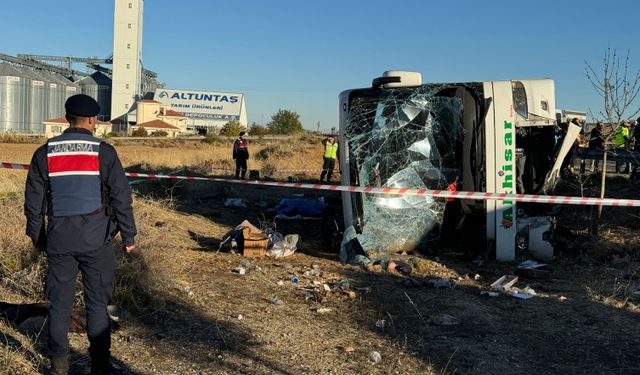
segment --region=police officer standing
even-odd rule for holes
[[[65,103],[66,115],[70,127],[59,136],[49,139],[47,143],[36,150],[31,161],[26,184],[25,197],[26,233],[31,238],[36,249],[45,251],[48,259],[48,269],[46,291],[50,305],[49,318],[48,353],[51,358],[51,374],[67,374],[69,345],[68,337],[69,323],[74,301],[76,280],[78,270],[82,273],[91,364],[91,374],[107,374],[109,370],[110,350],[110,324],[107,312],[107,305],[111,300],[114,287],[115,253],[112,246],[115,233],[119,228],[126,253],[135,250],[134,238],[137,233],[133,216],[131,192],[121,163],[114,148],[110,145],[93,136],[97,114],[101,111],[98,103],[88,95],[78,94],[70,97]]]
[[[248,142],[246,139],[246,133],[243,131],[239,133],[239,138],[234,142],[233,151],[233,158],[236,162],[235,178],[238,179],[239,178],[244,179],[247,171],[247,161],[249,157],[248,146]]]

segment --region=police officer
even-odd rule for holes
[[[108,374],[110,351],[110,324],[107,312],[107,305],[112,297],[114,286],[115,255],[112,245],[114,233],[119,229],[126,253],[135,250],[134,238],[137,233],[133,216],[131,192],[123,168],[114,148],[110,145],[93,136],[97,115],[100,110],[98,103],[88,95],[78,94],[70,97],[65,103],[66,115],[70,127],[59,136],[49,139],[47,143],[36,150],[31,161],[26,184],[25,197],[26,232],[37,250],[45,250],[48,261],[48,268],[46,292],[50,304],[48,346],[52,374],[68,374],[68,332],[78,270],[82,273],[91,364],[91,374]]]
[[[247,171],[247,161],[249,157],[248,146],[248,142],[246,139],[246,133],[243,131],[239,133],[239,138],[234,142],[233,151],[233,158],[236,162],[235,178],[238,179],[239,178],[244,179]]]

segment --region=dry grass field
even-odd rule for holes
[[[497,277],[514,272],[514,265],[488,262],[480,266],[459,260],[457,249],[426,257],[398,256],[414,265],[412,278],[420,282],[436,278],[451,280],[453,287],[438,288],[409,284],[406,277],[394,272],[339,264],[335,248],[324,244],[317,224],[277,224],[282,233],[301,233],[301,251],[285,259],[254,258],[249,265],[242,256],[215,252],[224,233],[247,217],[256,224],[264,220],[263,207],[303,191],[205,183],[183,184],[150,183],[136,188],[134,207],[139,233],[137,238],[138,252],[129,258],[118,252],[116,303],[130,313],[114,332],[112,352],[117,374],[576,374],[640,374],[640,330],[637,323],[640,310],[640,268],[638,262],[640,212],[623,209],[607,210],[603,239],[596,242],[584,238],[584,208],[560,208],[559,217],[581,241],[572,248],[575,254],[562,253],[554,264],[550,280],[521,280],[518,285],[532,287],[538,295],[525,301],[505,296],[491,298],[480,295]],[[44,255],[33,255],[25,235],[22,211],[25,171],[0,170],[0,302],[29,303],[42,301]],[[139,143],[115,143],[124,165],[137,170],[210,173],[229,166],[230,142],[210,144],[186,141],[174,145],[152,140]],[[46,370],[44,321],[25,328],[0,319],[0,374],[39,374]],[[265,170],[270,163],[281,169],[318,169],[321,158],[319,139],[298,139],[286,141],[254,141],[251,146],[252,157],[262,151],[267,160],[250,160],[250,168]],[[87,342],[83,332],[70,333],[73,375],[88,371]],[[0,144],[0,161],[28,163],[36,144]],[[242,196],[250,203],[248,208],[223,206],[225,198]],[[639,188],[626,184],[624,194],[637,196]],[[380,353],[378,364],[371,360],[372,351]],[[247,268],[244,276],[232,271],[237,267]],[[318,178],[312,173],[301,178]]]

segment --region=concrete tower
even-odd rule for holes
[[[142,51],[143,10],[144,0],[115,0],[114,25],[113,66],[111,112],[111,120],[122,116],[128,112],[135,101],[141,94],[142,63],[141,65]]]

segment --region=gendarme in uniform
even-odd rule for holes
[[[26,232],[37,249],[47,251],[48,267],[46,293],[50,303],[48,349],[54,374],[66,374],[68,370],[67,356],[69,351],[68,330],[74,300],[76,279],[79,270],[82,274],[86,309],[87,329],[93,374],[107,373],[110,353],[110,325],[107,312],[107,305],[112,297],[114,285],[115,253],[113,247],[113,236],[119,228],[126,251],[133,251],[136,231],[132,208],[131,192],[123,168],[114,148],[92,135],[100,107],[91,97],[81,94],[70,97],[65,104],[66,116],[71,126],[59,136],[50,139],[34,153],[28,173],[25,194],[25,213],[27,220]]]

